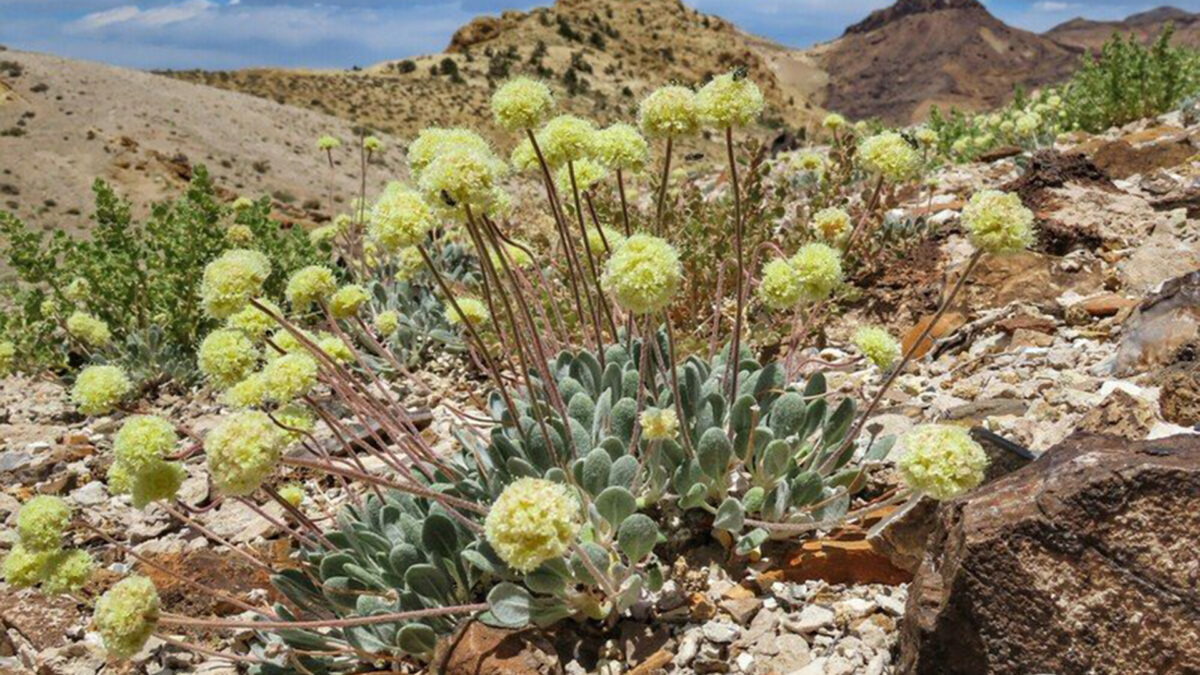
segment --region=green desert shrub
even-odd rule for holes
[[[201,166],[181,197],[153,205],[148,217],[140,223],[133,218],[130,204],[119,197],[108,183],[96,180],[94,223],[86,236],[75,236],[58,229],[48,236],[8,214],[0,214],[0,239],[9,273],[7,303],[0,322],[0,332],[15,345],[20,369],[64,369],[68,364],[94,360],[121,364],[140,380],[168,377],[190,378],[194,370],[194,351],[200,340],[217,324],[200,309],[198,291],[206,265],[229,248],[255,248],[272,260],[276,271],[265,283],[264,290],[269,296],[279,296],[287,272],[316,260],[318,254],[304,233],[269,219],[269,202],[240,199],[232,206],[220,202],[208,173]]]

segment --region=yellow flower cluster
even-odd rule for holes
[[[507,131],[520,131],[534,129],[546,119],[554,108],[554,100],[551,90],[545,83],[525,77],[517,77],[507,82],[496,91],[491,100],[491,107],[496,123]]]
[[[936,145],[939,139],[938,133],[934,130],[928,127],[921,127],[914,133],[914,137],[922,147],[930,148]]]
[[[529,138],[524,138],[515,146],[510,155],[510,163],[516,171],[524,173],[539,168],[539,163],[537,155],[532,143]]]
[[[593,256],[600,257],[606,255],[620,246],[624,241],[624,235],[613,229],[602,225],[599,229],[592,227],[587,229],[585,241],[588,250]]]
[[[254,239],[254,234],[249,226],[242,224],[235,224],[226,229],[225,235],[226,241],[236,246],[244,246],[250,244]]]
[[[900,442],[904,452],[897,463],[902,479],[909,488],[938,500],[948,499],[974,487],[982,482],[988,462],[988,458],[982,447],[972,439],[968,431],[962,427],[938,424],[929,424],[916,427],[902,436]]]
[[[130,493],[134,507],[141,509],[155,501],[174,498],[187,474],[180,463],[166,461],[165,457],[175,446],[178,440],[172,425],[164,419],[151,416],[133,416],[126,421],[115,437],[113,446],[115,459],[109,471],[109,490],[115,494]]]
[[[87,299],[91,291],[90,282],[83,278],[75,278],[64,288],[63,293],[66,299],[72,302],[82,302]]]
[[[16,348],[12,342],[8,341],[0,341],[0,377],[4,377],[13,371],[15,362]]]
[[[485,521],[485,536],[498,555],[513,569],[520,572],[530,572],[546,561],[564,555],[579,531],[579,505],[566,486],[543,479],[525,477],[517,480],[506,487],[489,511]]]
[[[433,127],[422,130],[408,148],[407,154],[411,175],[417,180],[424,171],[437,157],[451,149],[463,149],[474,150],[486,155],[491,154],[491,149],[487,141],[473,131],[462,128],[440,128]]]
[[[49,555],[39,571],[39,578],[41,582],[43,591],[50,594],[69,594],[77,592],[86,584],[94,568],[94,562],[92,557],[88,552],[78,549],[58,551]]]
[[[699,118],[695,93],[686,87],[671,85],[658,88],[640,102],[638,114],[638,122],[643,133],[652,138],[660,138],[690,136],[696,133],[699,127]]]
[[[811,243],[801,247],[789,261],[799,278],[802,299],[809,302],[814,302],[825,299],[841,284],[843,276],[840,253],[827,245],[819,243]]]
[[[623,123],[616,123],[597,132],[594,139],[594,156],[611,169],[634,173],[642,171],[649,159],[649,147],[647,141],[637,129],[631,125]]]
[[[651,407],[642,412],[639,419],[643,436],[647,440],[654,441],[672,439],[678,434],[679,422],[676,412],[670,408],[655,408]]]
[[[225,404],[238,408],[249,408],[262,405],[266,398],[265,383],[261,373],[254,373],[234,385],[225,391],[221,399]]]
[[[472,326],[477,326],[489,319],[490,314],[485,304],[476,298],[466,297],[457,297],[454,303],[447,301],[444,308],[447,321],[452,325],[460,325],[464,323],[464,317]],[[454,308],[457,302],[458,309]]]
[[[102,415],[112,411],[126,395],[133,391],[133,385],[124,372],[118,366],[104,365],[94,365],[83,369],[77,377],[71,392],[72,400],[84,415]]]
[[[671,303],[682,278],[682,268],[677,251],[663,239],[644,234],[634,234],[619,245],[607,261],[602,277],[602,288],[611,294],[621,307],[636,314],[644,314],[661,310]]]
[[[397,281],[407,282],[417,275],[424,267],[424,259],[419,250],[415,247],[407,247],[400,250],[395,259],[395,277]]]
[[[204,441],[208,471],[217,487],[228,496],[245,496],[257,489],[271,472],[279,460],[286,441],[283,431],[275,426],[266,413],[255,411],[246,411],[233,414],[208,433]]]
[[[214,330],[202,342],[197,353],[198,366],[202,374],[215,386],[222,389],[230,386],[242,379],[257,366],[260,356],[260,352],[251,339],[240,330],[229,328]],[[251,306],[242,312],[250,311],[261,314]]]
[[[382,140],[377,137],[372,135],[364,136],[362,143],[364,151],[365,150],[369,153],[378,153],[382,151],[384,147]]]
[[[581,195],[607,176],[607,170],[603,164],[586,157],[574,161],[571,165],[563,164],[555,173],[556,187],[565,202],[572,203],[573,188],[570,171],[573,167],[575,180],[574,184],[578,189]]]
[[[382,337],[389,337],[398,331],[399,325],[399,314],[392,310],[386,310],[375,316],[373,323],[375,328]]]
[[[80,311],[75,311],[68,318],[66,322],[67,331],[74,337],[89,347],[98,348],[107,346],[111,340],[111,333],[107,323],[87,313]]]
[[[921,160],[920,156],[904,137],[895,132],[886,131],[865,139],[859,146],[857,156],[863,168],[870,173],[891,182],[900,182],[915,177],[920,170]]]
[[[294,272],[288,280],[285,290],[285,295],[294,309],[304,311],[315,303],[322,302],[333,293],[336,288],[336,279],[334,273],[327,267],[320,265],[310,265]]]
[[[364,288],[357,284],[347,284],[338,289],[330,298],[329,309],[334,318],[341,319],[346,319],[356,315],[369,298]]]
[[[901,345],[883,328],[871,326],[866,326],[858,329],[854,335],[853,342],[860,352],[872,363],[882,370],[889,368],[901,355]]]
[[[341,363],[348,363],[354,360],[354,355],[350,348],[342,338],[332,335],[326,334],[322,334],[316,342],[316,346],[329,358]]]
[[[230,316],[227,321],[227,327],[240,331],[253,340],[260,340],[269,332],[278,326],[270,314],[249,303],[245,308]],[[260,298],[256,301],[276,316],[283,316],[282,312],[276,304],[264,298]]]
[[[841,115],[836,113],[830,113],[823,118],[822,122],[822,126],[828,130],[832,131],[836,131],[846,126],[847,122],[845,118]]]
[[[319,150],[328,151],[341,146],[341,141],[335,137],[328,135],[323,135],[317,139],[317,147]]]
[[[62,550],[63,534],[70,521],[70,508],[59,498],[41,494],[28,501],[18,512],[16,526],[18,540],[0,565],[0,572],[7,583],[15,588],[25,588],[41,583],[44,591],[52,594],[76,592],[86,581],[92,569],[91,557],[85,552],[76,550]]]
[[[60,498],[48,495],[38,495],[26,502],[18,512],[16,525],[20,543],[30,552],[46,552],[59,550],[62,545],[62,534],[70,522],[71,514],[69,506]]]
[[[280,404],[287,403],[310,392],[317,382],[318,368],[316,360],[306,352],[298,351],[277,358],[267,364],[262,371],[263,379],[262,383],[266,398]]]
[[[439,204],[453,210],[460,210],[465,206],[486,208],[494,202],[504,163],[492,155],[490,149],[486,152],[464,146],[450,148],[435,157],[420,175],[418,184],[428,203]]]
[[[230,249],[206,266],[203,275],[200,292],[204,309],[210,316],[221,319],[226,318],[243,309],[249,300],[261,294],[262,286],[271,273],[270,261],[261,252],[245,249]]]
[[[93,617],[94,623],[102,639],[104,647],[110,655],[119,659],[129,659],[140,651],[156,628],[160,613],[160,600],[155,586],[147,577],[131,576],[117,583],[97,600]]]
[[[786,310],[794,307],[803,299],[805,290],[801,282],[801,278],[788,260],[782,259],[774,259],[764,265],[758,289],[759,297],[766,306],[776,310]]]
[[[731,73],[727,73],[714,78],[697,92],[695,99],[698,117],[706,124],[721,129],[744,126],[758,118],[764,108],[764,98],[758,87],[749,78]]]
[[[596,127],[591,121],[572,115],[561,115],[548,121],[537,136],[539,145],[548,164],[554,168],[569,162],[577,162],[589,156],[592,152],[596,134]]]
[[[825,167],[825,160],[820,154],[810,151],[792,153],[789,162],[794,169],[800,172],[819,174],[823,172]]]
[[[304,500],[304,492],[302,487],[294,482],[278,488],[278,493],[281,498],[293,507],[298,508]]]
[[[434,226],[432,212],[419,193],[393,181],[388,184],[372,209],[368,233],[372,240],[383,250],[390,253],[422,243],[430,229]]]
[[[963,208],[961,219],[972,244],[983,252],[1002,255],[1020,252],[1033,244],[1035,238],[1033,226],[1034,218],[1032,211],[1023,205],[1018,194],[992,190],[984,190],[974,194]]]
[[[836,207],[826,207],[813,214],[812,219],[812,228],[817,235],[825,241],[834,242],[848,236],[851,230],[851,220],[849,214],[843,209]]]

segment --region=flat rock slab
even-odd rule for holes
[[[908,603],[901,629],[900,673],[1200,673],[1200,557],[1196,553],[1196,536],[1200,529],[1200,436],[1186,435],[1151,441],[1132,442],[1108,436],[1076,434],[1024,468],[942,506],[925,557],[909,589]]]

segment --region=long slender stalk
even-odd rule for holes
[[[854,427],[839,446],[821,466],[820,473],[826,473],[839,456],[854,442],[889,388],[912,359],[914,354],[921,346],[955,299],[983,255],[982,251],[976,250],[968,261],[963,272],[936,312],[915,340],[905,352],[900,361],[889,374],[880,389],[860,416]]]
[[[217,628],[263,630],[288,629],[344,628],[402,622],[419,619],[470,613],[485,611],[491,607],[486,603],[433,608],[404,612],[383,614],[336,619],[299,621],[277,621],[273,620],[255,621],[196,618],[167,613],[163,613],[160,619],[160,624],[169,625]]]
[[[725,136],[734,204],[734,227],[737,269],[735,290],[737,303],[731,349],[726,362],[726,376],[729,380],[729,399],[731,403],[737,399],[741,340],[745,300],[745,263],[744,259],[740,188],[732,138],[732,127],[726,127]]]
[[[659,192],[656,209],[655,232],[655,236],[661,236],[666,195],[673,148],[673,136],[668,136],[667,138],[662,172],[660,181]]]
[[[274,573],[270,566],[261,560],[238,547],[226,538],[216,533],[173,507],[165,501],[159,504],[168,514],[185,524],[200,532],[203,536],[224,546],[250,564],[256,568],[270,574]]]

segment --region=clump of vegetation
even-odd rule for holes
[[[187,382],[195,371],[194,354],[199,341],[218,324],[200,310],[196,296],[206,265],[227,249],[250,246],[271,259],[275,272],[263,282],[267,297],[278,297],[287,273],[318,258],[305,233],[282,226],[269,218],[269,204],[242,199],[231,206],[220,202],[207,172],[200,167],[181,198],[155,205],[146,222],[134,222],[129,206],[103,181],[95,182],[95,225],[88,238],[74,237],[58,229],[48,236],[25,225],[10,214],[0,214],[0,243],[15,279],[8,283],[9,306],[0,319],[0,335],[16,347],[15,367],[27,370],[62,369],[85,362],[118,363],[140,381],[179,378]]]
[[[882,380],[866,405],[830,390],[820,369],[802,377],[794,362],[805,346],[802,332],[764,358],[750,339],[760,324],[787,323],[836,304],[849,267],[868,258],[889,194],[916,181],[928,164],[918,146],[895,132],[869,133],[830,116],[834,159],[799,158],[793,187],[819,201],[820,209],[805,209],[803,235],[775,244],[764,232],[765,177],[747,181],[735,137],[763,114],[763,94],[741,71],[715,77],[701,89],[665,86],[642,101],[637,122],[599,129],[590,120],[559,114],[548,85],[522,78],[507,83],[492,97],[495,122],[517,138],[511,163],[536,179],[552,229],[548,254],[515,236],[505,163],[480,135],[465,129],[427,129],[407,149],[413,186],[392,183],[370,207],[361,193],[352,214],[317,236],[331,259],[281,274],[279,262],[248,238],[242,248],[222,248],[199,276],[199,310],[214,329],[201,344],[201,369],[230,409],[209,433],[178,452],[169,421],[125,420],[109,485],[190,523],[186,510],[173,507],[180,461],[203,461],[223,500],[272,500],[287,512],[298,548],[292,565],[274,566],[236,548],[237,554],[272,573],[272,583],[290,602],[263,608],[235,600],[253,619],[199,619],[162,612],[154,586],[138,577],[119,582],[96,602],[96,623],[112,656],[133,655],[160,626],[255,629],[263,642],[248,659],[264,673],[344,671],[430,661],[438,641],[471,616],[502,627],[548,626],[567,619],[611,624],[660,587],[670,573],[663,547],[705,533],[735,556],[759,556],[766,541],[830,529],[924,495],[943,500],[979,484],[987,460],[980,447],[962,430],[924,427],[902,439],[904,486],[865,500],[866,469],[888,455],[897,439],[864,432],[867,422],[930,328],[905,352],[881,329],[859,332],[855,348]],[[422,269],[488,390],[476,412],[459,411],[451,451],[437,453],[395,393],[428,389],[388,342],[401,323],[385,289]],[[691,216],[722,220],[708,242],[727,241],[715,262],[729,280],[703,296],[713,310],[710,348],[685,346],[676,336],[690,274],[685,256],[667,223],[680,181],[671,170],[677,143],[704,130],[724,139],[722,208]],[[962,221],[976,252],[928,325],[935,325],[983,256],[1017,252],[1032,240],[1033,215],[1013,196],[986,190],[971,198]],[[277,490],[273,478],[280,466],[323,472],[345,486],[348,504],[316,522],[297,507],[304,490]],[[87,415],[110,414],[135,394],[120,367],[94,364],[80,373],[72,396]],[[629,200],[626,189],[650,160],[651,143],[662,151],[646,201]],[[455,258],[434,253],[453,244],[471,252],[474,263],[455,277]],[[334,453],[314,435],[320,426],[337,439]],[[91,525],[56,515],[51,529]],[[604,186],[612,201],[597,209]]]

